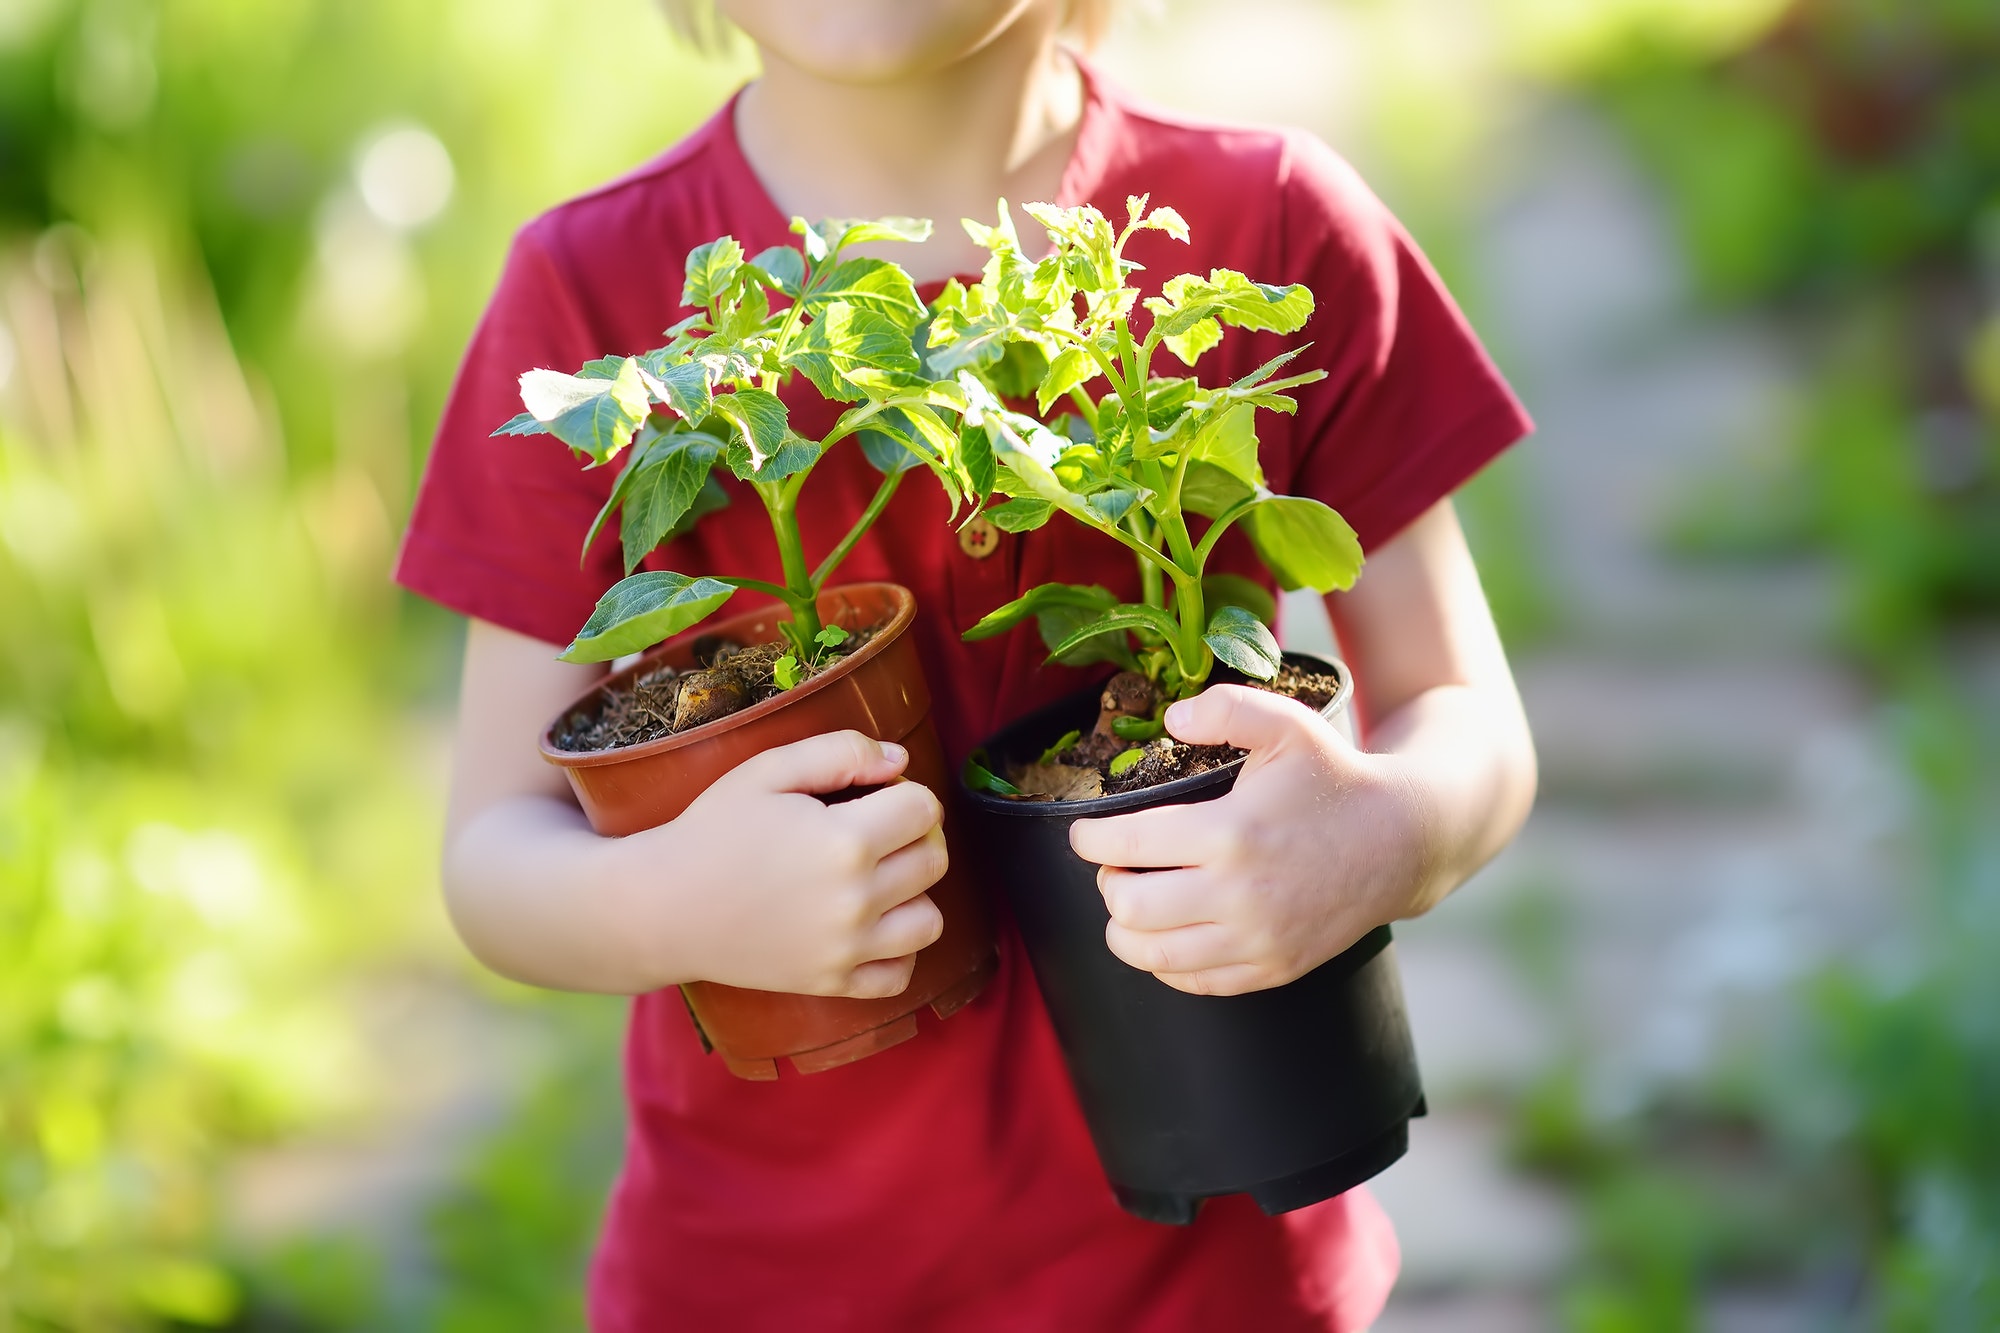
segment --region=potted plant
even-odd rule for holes
[[[572,374],[532,369],[520,379],[525,410],[495,434],[551,434],[599,468],[623,457],[623,467],[584,543],[586,553],[615,510],[627,576],[607,591],[561,658],[594,663],[644,652],[565,708],[542,734],[542,755],[565,772],[596,832],[619,837],[675,818],[715,780],[755,753],[833,730],[853,728],[908,748],[907,776],[945,796],[949,779],[910,629],[916,607],[909,590],[887,583],[829,587],[841,563],[889,503],[907,470],[927,466],[958,505],[971,486],[960,447],[961,388],[927,378],[913,340],[927,313],[908,275],[893,262],[844,254],[857,243],[927,236],[929,223],[907,219],[813,224],[794,219],[801,247],[773,247],[751,258],[727,235],[689,253],[682,302],[698,311],[667,330],[668,343],[643,355],[599,358]],[[780,1058],[809,1073],[848,1063],[915,1035],[921,1007],[946,1017],[975,996],[995,967],[991,928],[980,901],[956,866],[929,892],[945,918],[943,937],[919,953],[910,986],[895,998],[864,999],[783,995],[699,981],[682,987],[702,1040],[742,1078],[776,1079]],[[717,466],[745,482],[768,512],[784,580],[635,569],[655,549],[728,501]],[[803,489],[826,452],[850,438],[885,475],[850,531],[814,565],[807,560],[798,519]],[[779,392],[796,374],[846,410],[818,440],[797,434]],[[776,602],[691,631],[743,589],[766,594]]]
[[[983,512],[1002,529],[1029,531],[1061,513],[1127,546],[1138,560],[1140,600],[1127,603],[1102,586],[1044,584],[985,617],[966,637],[993,636],[1035,619],[1055,661],[1114,663],[1111,680],[1013,724],[965,766],[963,779],[984,866],[1011,901],[1104,1167],[1124,1207],[1145,1218],[1187,1223],[1205,1197],[1246,1191],[1269,1214],[1320,1201],[1374,1175],[1406,1151],[1408,1118],[1422,1112],[1422,1095],[1387,926],[1286,987],[1224,998],[1188,995],[1120,961],[1105,945],[1106,913],[1093,866],[1069,850],[1074,819],[1223,796],[1233,784],[1242,753],[1175,743],[1160,722],[1166,705],[1224,677],[1280,690],[1339,720],[1352,692],[1344,665],[1280,650],[1269,628],[1274,599],[1253,580],[1208,572],[1222,536],[1239,526],[1279,584],[1324,592],[1352,585],[1363,559],[1352,529],[1324,503],[1270,492],[1258,461],[1257,412],[1296,410],[1287,393],[1322,374],[1280,375],[1297,348],[1220,388],[1152,371],[1162,346],[1191,368],[1231,327],[1294,334],[1313,312],[1313,295],[1302,286],[1269,287],[1227,270],[1171,277],[1143,306],[1150,319],[1142,336],[1132,326],[1140,304],[1123,251],[1134,232],[1154,228],[1186,242],[1183,219],[1135,197],[1119,229],[1094,208],[1027,207],[1051,234],[1052,253],[1033,263],[1022,254],[1004,206],[997,226],[972,228],[993,256],[977,286],[948,288],[936,301],[930,364],[960,373],[969,423],[987,434],[1003,501]],[[1073,407],[1052,426],[1004,406],[986,379],[1020,390],[1024,347],[1038,409]]]

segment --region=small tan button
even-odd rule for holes
[[[973,559],[982,560],[991,555],[998,547],[1000,540],[1000,531],[994,524],[982,516],[973,518],[958,530],[958,541],[962,551]]]

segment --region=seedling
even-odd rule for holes
[[[688,254],[682,304],[699,310],[666,331],[667,345],[641,355],[600,357],[571,375],[538,368],[520,377],[524,411],[501,427],[496,435],[552,434],[596,467],[626,459],[609,497],[584,540],[585,555],[614,511],[619,515],[625,577],[606,592],[561,658],[573,662],[603,661],[638,651],[705,619],[742,588],[767,593],[784,604],[790,618],[780,626],[790,650],[776,666],[780,687],[789,689],[848,637],[845,630],[820,624],[818,594],[893,498],[906,470],[925,465],[943,484],[956,515],[964,495],[984,493],[961,457],[958,418],[965,405],[962,387],[927,375],[913,340],[927,313],[906,271],[890,261],[843,256],[855,244],[927,237],[929,221],[898,218],[813,224],[793,219],[800,247],[773,247],[747,259],[739,243],[726,235]],[[739,576],[634,570],[650,553],[729,501],[713,470],[719,464],[748,484],[766,508],[781,560],[783,584]],[[826,451],[852,436],[884,478],[848,533],[815,565],[808,565],[798,520],[802,489]],[[796,375],[803,375],[825,399],[852,404],[820,440],[799,436],[778,393]]]
[[[1127,546],[1138,559],[1142,600],[1128,604],[1100,585],[1042,584],[980,620],[964,638],[991,638],[1034,616],[1054,659],[1074,665],[1105,660],[1145,675],[1161,704],[1151,717],[1120,717],[1110,723],[1118,738],[1138,743],[1161,734],[1160,709],[1203,688],[1218,658],[1253,679],[1271,681],[1281,667],[1271,595],[1250,579],[1206,570],[1222,535],[1241,523],[1262,562],[1285,589],[1344,590],[1359,574],[1363,555],[1351,526],[1321,501],[1271,493],[1259,462],[1256,412],[1297,410],[1287,391],[1323,378],[1324,372],[1278,375],[1304,348],[1291,349],[1226,387],[1204,388],[1192,378],[1154,375],[1153,357],[1163,346],[1189,368],[1224,339],[1224,327],[1295,334],[1312,314],[1314,297],[1304,285],[1267,286],[1230,270],[1175,276],[1142,305],[1150,318],[1141,336],[1132,327],[1138,300],[1124,246],[1139,231],[1157,230],[1186,243],[1188,227],[1178,213],[1135,196],[1119,231],[1096,209],[1029,204],[1026,210],[1049,231],[1053,249],[1037,262],[1024,256],[1004,200],[996,226],[965,225],[991,254],[979,284],[950,284],[936,301],[928,357],[934,372],[956,372],[967,399],[967,425],[983,429],[997,466],[993,489],[1008,498],[983,514],[1008,532],[1032,531],[1061,512]],[[999,396],[1030,391],[1045,418],[1059,402],[1073,408],[1050,425],[1004,406]],[[1118,757],[1127,769],[1138,760],[1136,748]],[[1197,537],[1190,515],[1207,521]]]

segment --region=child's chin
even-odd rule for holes
[[[1017,10],[1017,0],[935,0],[915,6],[904,0],[845,0],[832,6],[821,0],[739,0],[724,7],[731,18],[760,46],[806,72],[831,81],[861,85],[888,83],[946,68],[987,45]]]

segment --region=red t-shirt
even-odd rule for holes
[[[1272,1220],[1241,1197],[1212,1201],[1187,1229],[1139,1221],[1118,1210],[1095,1157],[1018,940],[1003,922],[1000,970],[978,1002],[890,1051],[830,1072],[745,1083],[702,1054],[683,1004],[671,990],[635,999],[625,1060],[630,1117],[627,1152],[591,1273],[590,1316],[599,1333],[648,1333],[665,1328],[781,1330],[1356,1330],[1377,1316],[1399,1262],[1390,1222],[1364,1189]],[[1305,359],[1330,377],[1300,392],[1297,417],[1260,414],[1264,463],[1273,490],[1314,496],[1340,509],[1371,548],[1387,540],[1529,429],[1526,417],[1413,242],[1339,157],[1306,133],[1198,124],[1144,107],[1095,77],[1059,198],[1122,217],[1126,195],[1147,193],[1186,216],[1193,245],[1143,232],[1128,251],[1154,277],[1229,266],[1264,282],[1306,282],[1318,298]],[[616,470],[585,471],[552,439],[488,436],[519,409],[516,377],[531,367],[571,370],[597,355],[645,351],[678,317],[684,252],[726,232],[751,252],[795,240],[739,150],[731,105],[661,159],[531,222],[518,236],[445,411],[396,570],[402,584],[449,607],[555,644],[566,643],[619,572],[615,531],[578,567],[578,546]],[[1084,683],[1083,673],[1049,666],[1032,630],[966,645],[959,631],[1040,581],[1100,582],[1136,598],[1138,576],[1124,548],[1061,520],[976,559],[959,549],[939,489],[917,472],[845,563],[843,579],[897,581],[913,589],[937,726],[954,761],[1001,723]],[[781,578],[762,506],[733,479],[734,504],[648,563],[653,567]],[[871,495],[877,478],[856,449],[843,448],[814,473],[803,523],[808,555],[829,549]],[[1238,377],[1296,340],[1235,331],[1199,364],[1205,383]],[[790,394],[794,424],[810,435],[833,419],[810,395]],[[1240,544],[1224,563],[1256,569]]]

